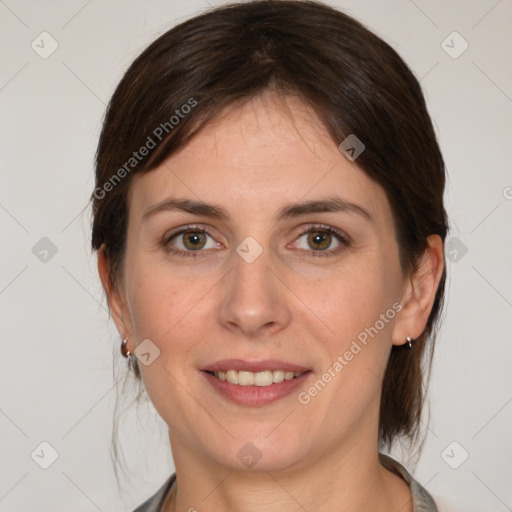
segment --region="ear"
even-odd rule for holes
[[[132,332],[129,313],[125,303],[123,289],[119,284],[112,283],[110,276],[110,262],[106,252],[104,243],[98,251],[98,272],[104,289],[106,294],[113,320],[122,339],[130,337]]]
[[[401,301],[402,309],[397,317],[393,331],[392,340],[394,345],[402,345],[406,343],[406,336],[415,339],[423,333],[435,300],[436,294],[444,268],[444,258],[443,243],[440,235],[430,235],[427,239],[428,245],[420,261],[417,271],[406,279]]]

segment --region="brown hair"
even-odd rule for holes
[[[92,196],[93,211],[92,246],[96,251],[104,244],[110,265],[112,285],[121,277],[127,227],[127,197],[132,175],[150,171],[189,141],[197,132],[226,109],[269,91],[280,97],[296,95],[314,109],[337,145],[352,133],[365,144],[365,150],[357,159],[358,167],[385,190],[394,216],[402,269],[405,274],[414,271],[427,245],[427,236],[437,233],[444,241],[447,231],[447,218],[443,203],[445,167],[419,83],[405,63],[391,47],[351,17],[322,3],[311,1],[264,0],[232,4],[213,9],[180,24],[159,37],[134,61],[120,82],[107,109],[96,156],[96,188]],[[424,399],[423,362],[430,373],[436,327],[443,301],[446,271],[443,271],[433,308],[423,334],[415,340],[412,349],[393,346],[383,382],[380,412],[379,446],[390,448],[397,435],[413,440],[417,435]]]

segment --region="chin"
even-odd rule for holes
[[[213,454],[213,456],[218,455],[217,462],[233,471],[274,472],[288,470],[292,466],[299,464],[305,454],[303,444],[298,446],[283,437],[276,435],[274,440],[264,436],[250,436],[246,435],[236,440],[231,440],[228,446],[224,446],[221,453]]]

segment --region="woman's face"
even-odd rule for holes
[[[139,349],[139,365],[146,390],[160,415],[169,425],[174,452],[182,449],[203,457],[206,462],[232,468],[255,467],[266,470],[298,467],[341,450],[361,450],[364,445],[376,449],[379,403],[383,375],[392,344],[403,344],[400,309],[406,293],[391,210],[384,191],[341,153],[315,115],[297,100],[287,99],[288,109],[271,99],[258,98],[227,114],[194,137],[189,145],[150,172],[133,177],[129,198],[129,221],[125,258],[119,293],[110,299],[120,334],[128,336],[130,349],[148,339]],[[229,379],[268,385],[244,386],[205,372],[209,370],[255,370],[251,373],[230,372]],[[284,377],[280,369],[303,374],[295,379],[269,384]]]

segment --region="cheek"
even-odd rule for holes
[[[211,302],[208,291],[214,288],[219,279],[219,275],[205,274],[198,276],[196,272],[182,268],[178,270],[165,261],[158,260],[142,254],[127,262],[127,292],[129,303],[129,312],[132,323],[133,334],[137,342],[149,338],[158,346],[164,358],[175,360],[179,352],[182,356],[193,349],[193,343],[197,336],[198,326],[205,326],[205,318],[211,318]]]
[[[192,290],[181,285],[179,278],[170,268],[160,264],[156,265],[143,255],[132,254],[131,258],[127,258],[125,270],[129,312],[132,323],[133,333],[137,341],[148,338],[154,341],[157,345],[161,345],[160,341],[178,321],[180,317],[180,313],[184,306],[183,290],[191,294]]]
[[[315,337],[325,352],[318,377],[330,381],[324,388],[321,383],[315,387],[314,383],[306,392],[312,399],[312,406],[319,417],[325,417],[326,426],[334,431],[343,427],[347,429],[356,424],[371,409],[370,404],[376,403],[380,397],[382,380],[391,348],[391,337],[396,311],[393,307],[394,295],[390,277],[382,265],[369,265],[364,269],[333,275],[329,282],[317,287],[314,296],[314,312],[328,328],[322,335],[318,329]]]
[[[392,330],[397,312],[393,305],[397,296],[396,291],[398,285],[396,273],[390,265],[386,265],[376,256],[359,263],[333,273],[323,279],[318,279],[316,285],[311,287],[309,305],[321,322],[317,322],[318,328],[313,334],[317,339],[324,353],[321,372],[329,372],[335,375],[328,387],[329,389],[317,403],[317,407],[328,409],[334,404],[345,409],[342,416],[350,410],[356,418],[363,413],[366,406],[380,395],[380,386],[391,348]],[[335,415],[334,429],[337,421],[341,421],[339,415]],[[336,368],[331,367],[336,360],[338,364]],[[305,287],[302,292],[303,297],[306,292]]]
[[[197,315],[203,314],[200,300],[206,289],[201,284],[177,274],[169,265],[155,264],[142,256],[133,258],[126,266],[128,302],[133,334],[136,344],[148,339],[158,347],[158,356],[147,366],[139,361],[139,367],[144,386],[154,405],[161,415],[166,418],[168,404],[180,402],[186,410],[187,404],[180,392],[180,386],[175,383],[186,381],[185,375],[186,369],[183,363],[189,360],[194,349],[194,326],[198,326]]]
[[[392,306],[394,294],[391,279],[381,264],[368,263],[364,265],[351,266],[319,275],[316,280],[307,282],[296,280],[295,288],[299,290],[298,296],[305,298],[305,303],[322,321],[341,346],[366,328],[371,326]]]

